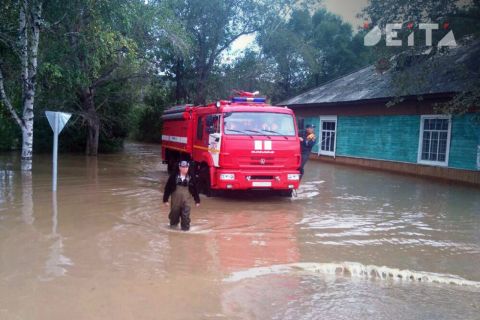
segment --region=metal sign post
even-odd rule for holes
[[[57,170],[58,148],[58,136],[70,118],[72,114],[67,113],[48,111],[45,112],[49,123],[53,131],[54,137],[53,142],[54,140],[53,151],[53,169],[52,188],[53,192],[57,190]]]

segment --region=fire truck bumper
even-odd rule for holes
[[[242,190],[261,189],[280,190],[295,189],[299,188],[300,176],[299,172],[295,170],[278,172],[266,171],[241,171],[221,169],[217,169],[215,175],[216,184],[215,184],[214,189],[223,189]]]

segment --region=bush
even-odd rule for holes
[[[19,127],[14,122],[10,117],[1,112],[0,113],[0,151],[7,151],[19,149],[21,148],[21,131]]]
[[[139,111],[137,128],[133,136],[135,140],[147,142],[161,143],[162,121],[161,117],[163,113],[163,108],[155,108],[150,106],[146,106],[146,107]]]

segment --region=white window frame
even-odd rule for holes
[[[451,130],[452,120],[450,115],[422,115],[420,118],[420,124],[419,141],[418,146],[417,163],[426,165],[437,166],[448,167],[449,159],[450,146],[451,134]],[[445,161],[437,161],[423,160],[421,159],[422,155],[423,138],[424,132],[424,119],[448,119],[448,127],[446,147]]]
[[[335,157],[336,153],[336,146],[338,138],[337,134],[338,130],[338,125],[337,116],[320,116],[319,119],[319,136],[317,140],[318,146],[318,155],[332,156]],[[322,140],[322,134],[323,126],[322,121],[335,122],[335,139],[333,147],[333,151],[329,151],[321,150]]]

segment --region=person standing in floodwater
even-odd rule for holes
[[[200,204],[200,199],[194,179],[189,171],[189,164],[186,160],[179,163],[179,171],[172,174],[167,181],[164,191],[163,200],[165,206],[170,206],[169,218],[171,227],[176,227],[180,221],[182,231],[188,231],[190,228],[190,213],[191,209],[189,204],[190,196],[193,196],[197,208]],[[171,207],[168,201],[171,195]]]
[[[300,139],[301,153],[301,165],[299,169],[301,176],[302,177],[303,177],[304,171],[304,167],[308,160],[312,149],[316,142],[316,138],[314,132],[314,126],[310,124],[306,124],[306,129],[299,138]]]

